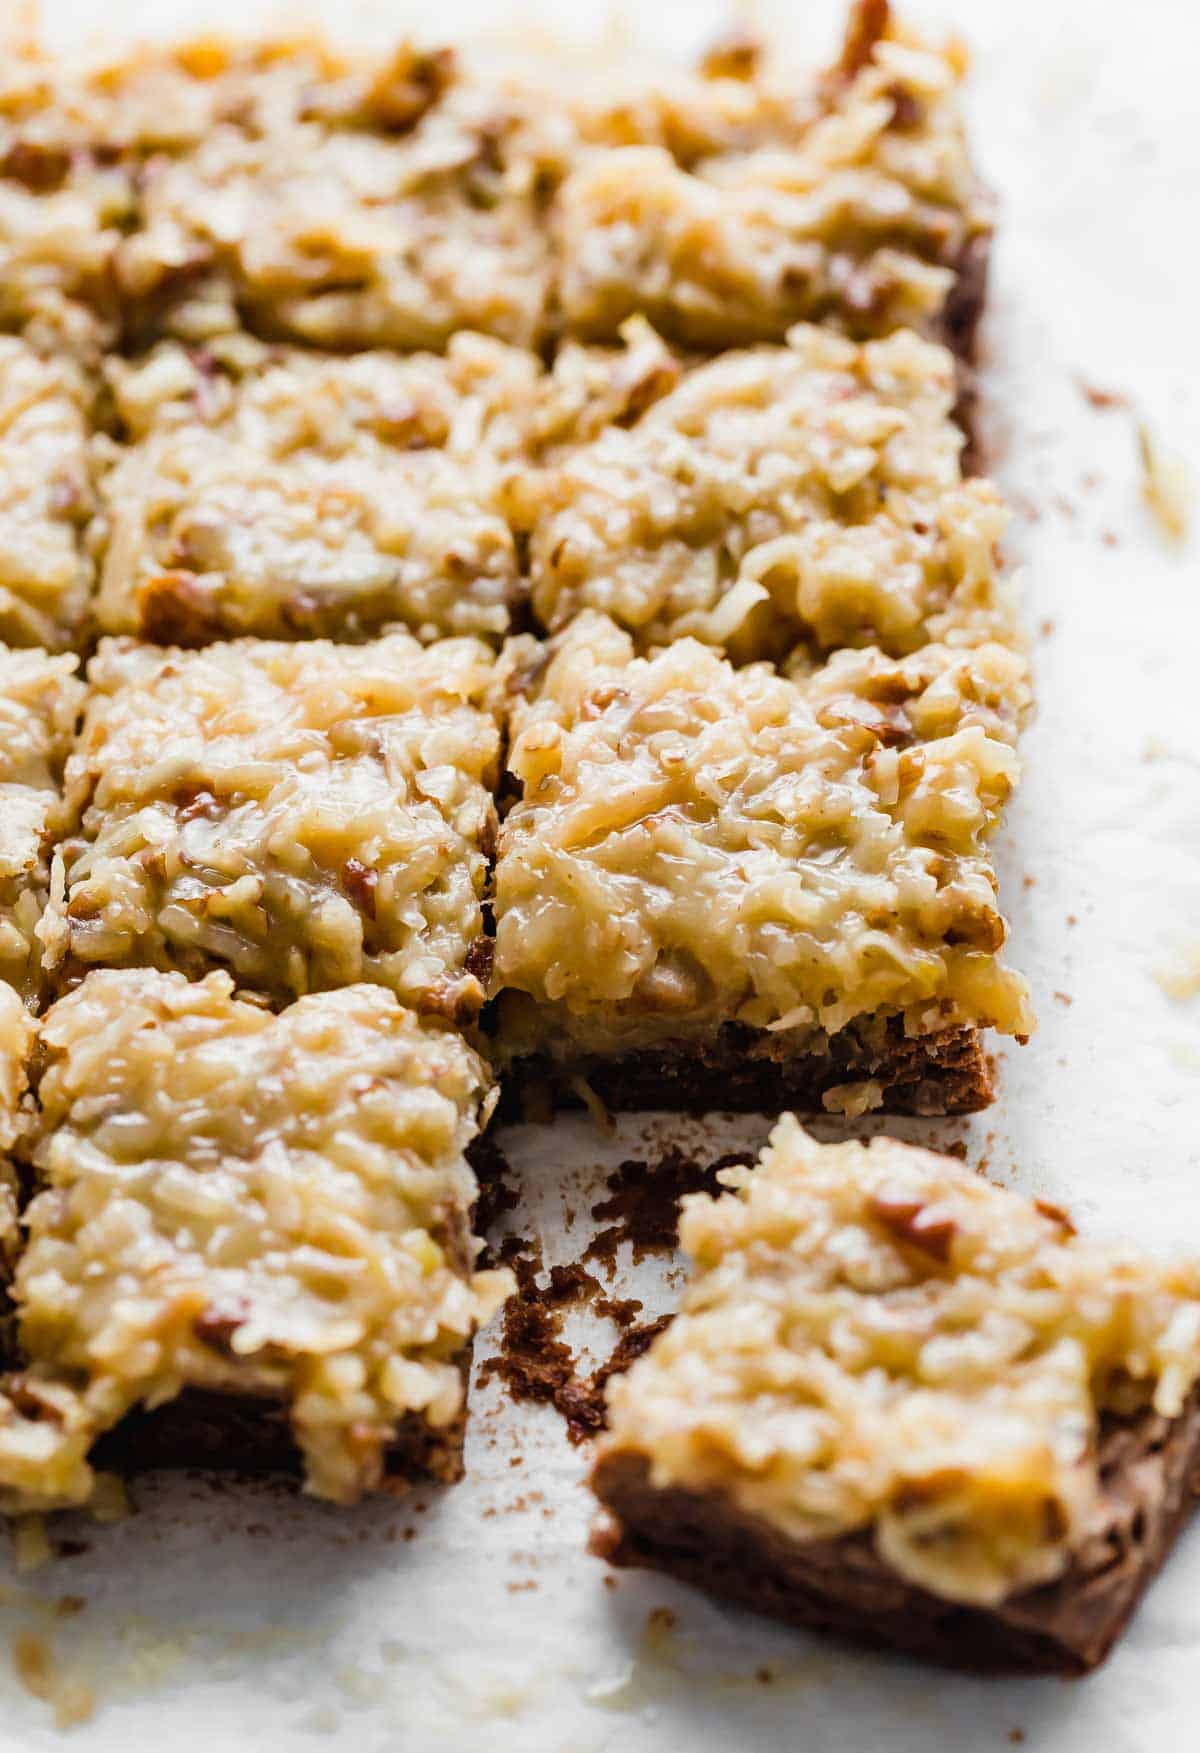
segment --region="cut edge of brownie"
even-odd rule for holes
[[[131,1476],[152,1471],[201,1470],[254,1476],[275,1473],[298,1476],[304,1469],[284,1404],[262,1396],[190,1387],[173,1400],[153,1409],[133,1409],[116,1427],[99,1438],[89,1458],[96,1467]],[[463,1452],[467,1418],[465,1393],[470,1364],[470,1347],[460,1362],[464,1385],[463,1408],[449,1424],[436,1428],[419,1414],[410,1412],[399,1419],[385,1453],[383,1474],[374,1491],[398,1496],[413,1482],[453,1484],[464,1476]]]
[[[828,1539],[801,1542],[737,1507],[719,1492],[654,1487],[646,1457],[619,1449],[601,1457],[593,1471],[591,1485],[609,1514],[592,1536],[591,1552],[615,1565],[654,1568],[736,1603],[817,1632],[972,1672],[1086,1674],[1105,1659],[1179,1535],[1200,1494],[1200,1389],[1195,1389],[1179,1417],[1169,1420],[1148,1411],[1129,1419],[1105,1418],[1098,1448],[1102,1508],[1059,1579],[986,1608],[949,1601],[905,1580],[880,1557],[869,1534],[859,1531]]]
[[[578,1105],[581,1099],[571,1084],[582,1077],[605,1106],[617,1112],[641,1109],[701,1114],[714,1111],[772,1113],[786,1109],[824,1112],[822,1097],[844,1083],[875,1081],[883,1094],[874,1112],[932,1116],[972,1113],[990,1105],[995,1089],[978,1027],[963,1025],[921,1035],[906,1035],[899,1017],[889,1018],[882,1039],[873,1041],[853,1024],[827,1038],[820,1050],[794,1048],[782,1036],[729,1023],[709,1041],[669,1043],[606,1058],[586,1055],[562,1064],[543,1054],[518,1059],[502,1083],[501,1112],[508,1117],[518,1112],[520,1090],[536,1084],[549,1089],[557,1107]]]
[[[951,415],[964,437],[960,468],[964,476],[978,476],[986,471],[987,457],[980,429],[980,393],[977,369],[979,330],[986,304],[993,233],[988,228],[969,237],[952,267],[954,282],[939,320],[936,337],[948,350],[955,360],[955,400]]]

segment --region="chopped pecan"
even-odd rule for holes
[[[33,1422],[45,1422],[61,1427],[63,1420],[62,1411],[55,1403],[53,1397],[45,1392],[37,1379],[23,1372],[15,1372],[5,1378],[3,1390],[17,1412],[23,1417]]]
[[[612,705],[621,700],[629,698],[628,691],[613,682],[593,689],[586,697],[581,706],[579,715],[581,720],[589,721],[598,717]]]
[[[54,192],[64,182],[70,169],[70,154],[61,148],[19,139],[8,148],[0,162],[0,174],[21,184],[32,193],[44,195]]]
[[[211,1305],[196,1318],[193,1324],[194,1334],[201,1342],[226,1355],[232,1354],[232,1337],[250,1316],[250,1304],[246,1298],[238,1298],[228,1303]]]
[[[50,508],[56,515],[64,515],[82,511],[84,502],[84,484],[76,477],[67,473],[60,473],[51,479],[48,486],[48,500]]]
[[[998,912],[990,909],[984,909],[960,920],[946,931],[947,944],[967,945],[972,948],[993,953],[999,950],[1006,940],[1007,930],[1004,920]]]
[[[180,821],[185,822],[201,817],[211,820],[218,819],[223,812],[223,805],[211,791],[202,787],[184,786],[178,788],[173,795],[173,801],[178,811]]]
[[[210,596],[200,586],[197,575],[189,571],[175,570],[157,574],[145,581],[138,593],[141,631],[146,639],[156,644],[196,647],[212,642],[223,631],[219,616],[215,614]]]
[[[1062,1208],[1056,1204],[1039,1198],[1034,1200],[1035,1208],[1050,1221],[1061,1227],[1067,1236],[1073,1236],[1078,1232],[1069,1214]]]
[[[900,84],[895,84],[889,88],[887,95],[892,100],[893,109],[890,126],[901,131],[907,131],[918,127],[924,119],[924,108],[913,94]]]
[[[898,1242],[915,1248],[943,1264],[948,1261],[957,1226],[952,1218],[920,1199],[900,1191],[893,1193],[884,1190],[872,1196],[869,1202],[871,1213]]]
[[[464,966],[466,973],[474,977],[486,993],[490,983],[494,961],[495,946],[493,939],[480,935],[473,941],[465,957]]]
[[[660,354],[649,361],[635,354],[618,364],[614,371],[613,382],[621,398],[621,407],[614,415],[614,425],[631,426],[651,406],[675,388],[681,378],[681,365],[672,356]]]
[[[877,704],[851,696],[847,696],[827,703],[818,713],[818,720],[825,729],[836,729],[845,726],[854,726],[867,730],[883,745],[889,747],[902,745],[911,740],[912,732],[911,724],[902,708]]]
[[[852,79],[873,60],[876,45],[885,36],[889,22],[889,0],[857,0],[849,16],[837,71],[846,79]]]
[[[345,862],[342,873],[343,885],[346,891],[363,913],[373,921],[376,916],[376,902],[375,897],[378,881],[378,872],[352,857]]]
[[[751,81],[757,76],[763,55],[763,42],[754,33],[742,26],[736,26],[720,34],[702,55],[698,68],[704,77],[712,79],[722,78]]]
[[[459,1028],[468,1027],[476,1021],[486,994],[478,977],[468,969],[461,977],[444,976],[431,984],[421,1001],[421,1008],[425,1013],[441,1017]]]
[[[408,44],[401,46],[379,71],[366,94],[364,109],[368,118],[384,128],[398,132],[408,131],[415,126],[444,93],[455,77],[456,61],[453,49],[445,48],[421,53]]]
[[[419,451],[437,448],[445,443],[448,435],[447,422],[439,410],[421,406],[414,401],[396,400],[381,404],[372,423],[378,435],[392,445],[412,451]]]
[[[478,835],[479,849],[485,859],[493,860],[497,850],[499,826],[495,806],[489,802]]]

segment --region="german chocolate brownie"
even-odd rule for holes
[[[1012,742],[1029,697],[1023,656],[995,640],[971,646],[930,643],[906,658],[887,658],[877,647],[843,651],[785,677],[758,663],[738,668],[690,637],[643,658],[612,620],[586,609],[559,636],[515,663],[509,767],[522,791],[501,825],[495,880],[496,1053],[517,1082],[543,1077],[570,1091],[582,1076],[615,1105],[700,1105],[766,1108],[813,1101],[832,1111],[967,1111],[991,1095],[978,1032],[992,1026],[1021,1037],[1032,1026],[1025,984],[998,956],[1006,934],[986,843],[1017,772]]]
[[[479,1057],[446,1025],[421,1020],[380,986],[358,985],[302,998],[279,1014],[236,997],[226,973],[190,982],[177,972],[93,971],[38,1023],[31,1109],[16,1129],[12,1152],[34,1186],[12,1285],[20,1364],[0,1378],[0,1505],[12,1512],[88,1503],[98,1460],[119,1455],[124,1464],[302,1465],[308,1491],[340,1502],[399,1485],[411,1472],[451,1479],[460,1471],[466,1368],[473,1334],[509,1288],[507,1273],[478,1273],[470,1221],[477,1185],[464,1153],[490,1107],[490,1079]]]
[[[962,1668],[1082,1673],[1104,1659],[1169,1550],[1200,1492],[1200,1264],[1159,1265],[1127,1248],[1080,1242],[1062,1210],[989,1185],[958,1162],[886,1140],[821,1147],[785,1118],[757,1168],[726,1172],[733,1193],[687,1200],[681,1238],[697,1263],[680,1314],[610,1393],[610,1427],[592,1477],[608,1513],[592,1549],[615,1564],[648,1565],[790,1622]]]

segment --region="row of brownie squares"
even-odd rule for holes
[[[797,320],[832,320],[865,335],[913,325],[959,342],[977,317],[989,211],[966,152],[958,101],[959,54],[927,49],[889,20],[884,0],[857,7],[840,60],[816,78],[769,66],[745,36],[724,40],[692,74],[491,56],[485,65],[444,49],[345,57],[304,38],[247,46],[200,40],[176,50],[145,48],[108,64],[10,52],[0,78],[0,324],[91,356],[102,345],[140,346],[163,332],[194,343],[236,329],[336,349],[441,347],[456,330],[475,329],[535,349],[563,334],[611,338],[627,315],[642,313],[676,338],[708,349],[778,338]]]
[[[108,356],[100,380],[12,335],[0,341],[0,639],[57,650],[86,650],[97,631],[192,645],[242,635],[355,639],[400,624],[425,640],[467,633],[496,642],[528,620],[553,633],[585,607],[611,613],[646,650],[690,634],[741,660],[811,661],[843,646],[874,644],[897,656],[928,642],[1017,641],[1015,608],[994,556],[1006,515],[990,484],[962,477],[953,357],[907,331],[862,346],[814,325],[794,328],[785,344],[729,351],[709,361],[675,352],[640,318],[612,349],[566,343],[548,370],[535,356],[476,334],[456,334],[444,355],[367,352],[345,357],[229,336],[202,349],[165,342],[134,361]]]
[[[1025,985],[998,956],[1005,935],[986,843],[1015,779],[1014,735],[1027,692],[1023,659],[1004,645],[929,646],[906,658],[848,650],[801,678],[756,663],[739,668],[690,638],[643,658],[613,620],[587,610],[547,644],[523,635],[496,653],[476,639],[420,643],[401,631],[356,645],[245,640],[188,650],[104,640],[81,683],[72,656],[10,649],[0,655],[6,791],[2,971],[34,1003],[95,967],[147,966],[197,975],[221,967],[272,1003],[364,980],[384,985],[414,1009],[472,1026],[487,999],[494,1053],[508,1067],[629,1081],[624,1101],[647,1097],[636,1068],[727,1049],[765,1081],[745,1092],[752,1105],[793,1066],[828,1108],[961,1111],[988,1097],[975,1075],[979,1029],[1029,1030]],[[938,1060],[959,1036],[960,1059]]]

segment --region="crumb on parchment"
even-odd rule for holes
[[[1185,942],[1177,943],[1171,952],[1170,960],[1157,964],[1153,970],[1155,980],[1166,995],[1179,1002],[1185,1002],[1200,996],[1200,937]]]
[[[1176,452],[1164,446],[1146,422],[1140,420],[1137,430],[1142,495],[1162,532],[1173,542],[1183,543],[1188,534],[1195,489],[1190,469],[1184,459]]]
[[[26,1631],[17,1635],[12,1645],[12,1661],[17,1676],[27,1691],[53,1708],[56,1728],[65,1729],[90,1721],[95,1712],[95,1694],[87,1683],[64,1675],[47,1640],[37,1633]]]

